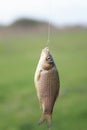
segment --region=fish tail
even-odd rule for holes
[[[50,129],[52,122],[52,118],[51,114],[45,114],[43,113],[38,124],[40,125],[46,121],[48,129],[49,127]]]

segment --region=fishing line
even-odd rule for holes
[[[51,29],[50,24],[50,20],[48,23],[48,30],[47,37],[47,41],[46,46],[49,46],[50,40],[50,32],[51,34],[50,27]]]
[[[47,36],[47,40],[46,45],[48,48],[50,41],[50,37],[51,29],[50,18],[51,14],[50,13],[51,9],[49,8],[51,8],[50,4],[51,6],[50,2],[52,1],[49,0],[49,6],[48,11],[49,15],[48,13],[49,17],[48,25]]]

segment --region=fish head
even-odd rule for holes
[[[50,52],[49,48],[47,47],[43,49],[41,53],[40,61],[42,69],[47,70],[51,69],[54,65],[54,61]]]

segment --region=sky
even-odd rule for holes
[[[48,21],[53,24],[61,26],[66,25],[86,25],[87,27],[87,0],[0,0],[0,24],[4,25],[8,25],[10,24],[15,20],[21,18],[26,18],[40,20],[44,21]]]

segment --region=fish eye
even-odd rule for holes
[[[50,60],[52,58],[49,56],[45,59]]]
[[[51,56],[50,55],[45,59],[51,63],[53,62],[53,60]]]

